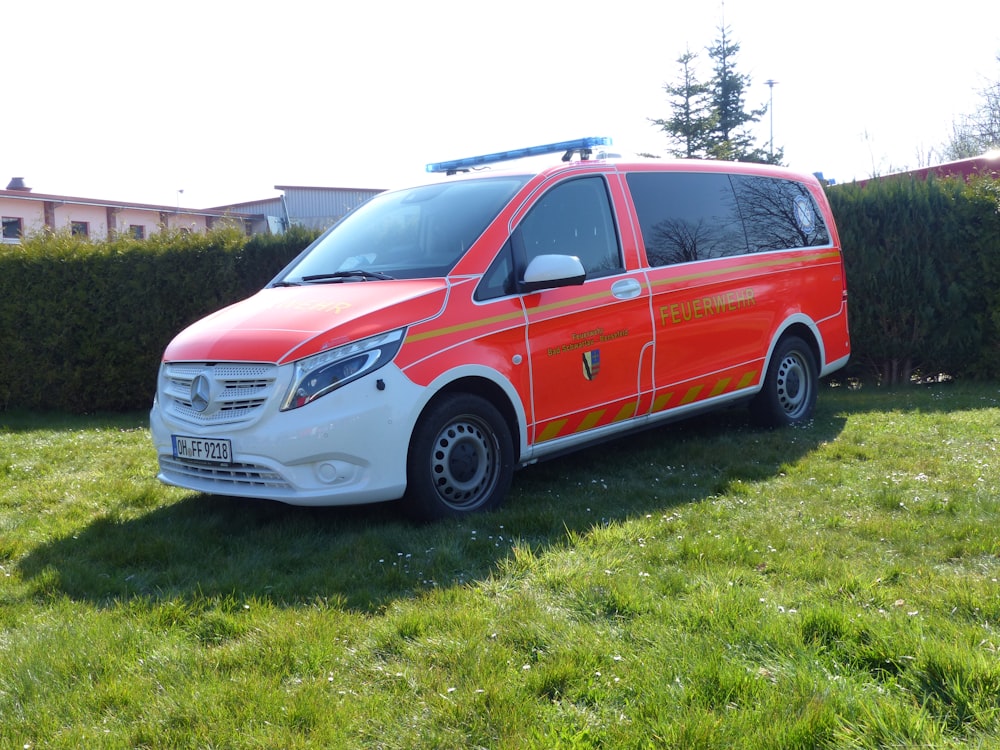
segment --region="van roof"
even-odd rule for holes
[[[753,162],[732,162],[694,159],[628,158],[611,147],[612,139],[608,137],[590,137],[498,152],[427,164],[426,171],[439,177],[450,176],[462,173],[464,178],[506,174],[539,175],[543,173],[550,174],[568,168],[611,161],[617,169],[623,168],[629,171],[662,170],[667,171],[730,172],[789,178],[805,182],[819,182],[814,175],[780,166]],[[561,161],[546,160],[533,158],[561,153]],[[492,165],[498,165],[497,169],[492,169]],[[504,162],[522,162],[517,164]]]

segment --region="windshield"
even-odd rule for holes
[[[446,276],[528,178],[508,177],[448,182],[380,194],[344,218],[316,243],[308,253],[292,264],[280,278],[279,283],[311,283],[396,278],[420,278]]]

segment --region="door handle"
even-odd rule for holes
[[[628,278],[619,280],[613,283],[611,290],[612,294],[618,299],[625,300],[633,299],[639,296],[642,291],[642,286],[635,278]]]

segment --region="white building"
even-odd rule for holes
[[[2,242],[7,243],[18,243],[23,236],[46,230],[58,232],[63,231],[97,240],[103,240],[116,235],[130,235],[137,238],[145,238],[166,228],[181,231],[205,232],[221,221],[237,222],[249,232],[255,230],[254,223],[260,221],[259,217],[212,209],[206,210],[49,194],[36,193],[24,184],[23,178],[13,178],[5,190],[0,190],[0,217],[2,221]]]
[[[321,230],[382,190],[369,189],[275,186],[283,195],[263,200],[203,209],[156,205],[38,193],[25,185],[23,178],[13,178],[4,190],[0,190],[0,213],[3,243],[19,243],[23,236],[46,230],[65,231],[99,241],[114,236],[129,235],[141,239],[166,229],[183,231],[204,232],[221,222],[231,222],[242,226],[249,233],[280,233],[293,224]]]

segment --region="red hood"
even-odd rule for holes
[[[444,304],[447,285],[443,280],[400,280],[396,281],[354,282],[264,289],[256,295],[203,318],[180,333],[168,346],[164,355],[164,361],[247,361],[283,363],[374,334],[422,321],[438,313]]]

